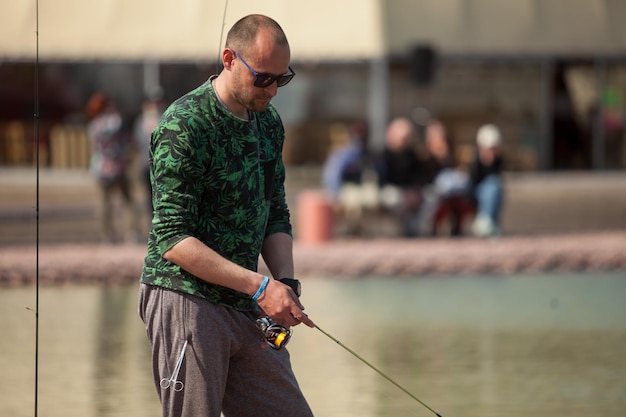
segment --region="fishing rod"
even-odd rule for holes
[[[271,347],[278,350],[286,346],[290,339],[292,334],[292,330],[277,323],[269,317],[262,317],[256,320],[257,326],[264,335],[263,340]],[[380,375],[430,411],[438,417],[442,417],[440,414],[383,372],[345,345],[333,336],[315,324],[314,327],[326,336]],[[296,290],[293,282],[282,282],[291,287],[299,296],[299,290]]]
[[[282,349],[288,342],[292,334],[292,330],[275,323],[270,317],[263,317],[256,320],[257,326],[264,335],[264,341],[270,346],[275,349]],[[439,413],[418,398],[387,375],[367,361],[340,341],[321,328],[317,325],[314,327],[362,362],[423,406],[438,417],[442,417]],[[224,6],[222,26],[220,33],[220,40],[218,48],[218,58],[216,64],[216,73],[219,73],[219,65],[221,61],[221,51],[225,20],[227,12],[228,0],[226,0]],[[284,282],[289,285],[299,297],[300,290],[295,282]]]
[[[314,327],[319,330],[323,334],[336,343],[351,354],[391,383],[401,390],[410,397],[419,403],[433,413],[438,417],[443,417],[429,406],[387,375],[367,361],[365,359],[349,348],[340,341],[324,330],[317,325]]]
[[[222,43],[224,31],[226,15],[227,14],[228,0],[226,0],[224,4],[223,16],[222,21],[222,25],[220,31],[220,35],[218,47],[217,49],[218,51],[216,63],[216,69],[215,73],[218,74],[220,70],[221,57],[221,53]]]
[[[39,170],[40,166],[40,149],[39,96],[39,0],[35,0],[36,28],[35,32],[36,36],[36,51],[34,84],[35,96],[35,101],[34,122],[36,150],[35,156],[36,160],[36,202],[35,206],[36,218],[36,269],[36,284],[35,319],[35,373],[34,416],[37,417],[38,413],[39,361],[39,264],[39,237],[40,233],[39,229],[40,223],[39,207],[40,203],[40,183],[39,185],[40,174]]]

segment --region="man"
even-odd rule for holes
[[[322,185],[327,192],[334,203],[339,202],[342,187],[346,184],[360,184],[363,176],[363,171],[367,168],[368,158],[367,149],[368,133],[366,124],[361,122],[355,122],[350,126],[349,130],[347,143],[343,143],[331,151],[324,164],[322,172]]]
[[[163,88],[157,87],[150,92],[145,99],[142,105],[142,110],[134,123],[133,134],[134,145],[137,151],[140,168],[140,173],[141,181],[147,196],[146,207],[151,218],[153,210],[151,197],[152,193],[152,187],[150,177],[149,149],[152,132],[158,124],[163,111]]]
[[[399,117],[392,120],[388,125],[385,139],[386,143],[381,155],[380,182],[382,186],[381,194],[383,206],[389,209],[395,216],[398,221],[403,237],[414,237],[419,235],[419,215],[422,202],[422,194],[420,180],[422,168],[416,151],[415,136],[415,129],[411,121],[404,117]]]
[[[284,190],[285,169],[281,157],[285,128],[270,101],[280,87],[288,83],[295,74],[289,65],[290,49],[285,34],[275,21],[265,16],[251,15],[241,19],[230,29],[222,55],[223,71],[176,101],[167,109],[153,134],[151,146],[151,174],[154,190],[154,217],[141,281],[139,311],[145,323],[152,348],[154,376],[165,416],[219,417],[222,411],[226,417],[312,416],[291,369],[288,351],[284,349],[271,349],[261,341],[263,335],[255,323],[259,307],[277,323],[287,327],[303,323],[310,327],[315,325],[306,315],[296,293],[277,279],[294,277],[291,228]],[[269,279],[256,271],[260,253],[275,279]]]
[[[106,243],[116,244],[126,240],[137,241],[142,236],[138,213],[133,196],[131,181],[129,175],[130,153],[130,140],[121,114],[112,98],[101,92],[97,92],[91,96],[87,105],[87,113],[89,120],[87,127],[87,133],[90,140],[91,149],[90,170],[97,180],[101,191],[102,203],[101,223],[103,238]],[[114,215],[115,192],[121,195],[126,213],[127,220],[133,225],[132,235],[126,235],[119,230],[122,225],[116,223]]]

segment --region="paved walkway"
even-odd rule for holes
[[[599,231],[626,230],[626,171],[596,173],[536,173],[528,174],[512,173],[507,175],[506,182],[507,191],[502,222],[505,234],[510,236],[573,233],[584,231]],[[98,243],[100,239],[98,217],[99,203],[98,190],[89,174],[83,171],[64,171],[42,170],[40,174],[40,242],[45,244]],[[0,169],[0,247],[16,245],[33,244],[35,236],[36,176],[34,170],[29,168]],[[317,187],[320,183],[318,167],[290,167],[288,173],[288,197],[295,225],[297,226],[298,198],[300,191]],[[141,188],[136,188],[137,202],[146,202]],[[144,218],[145,228],[149,226],[149,219]]]
[[[411,240],[386,238],[350,239],[338,238],[322,244],[307,244],[296,237],[294,252],[299,277],[322,276],[350,278],[366,276],[402,276],[411,277],[443,275],[532,273],[547,271],[618,271],[626,275],[626,172],[597,174],[551,174],[511,175],[508,179],[508,196],[504,222],[506,234],[498,240],[432,238]],[[134,282],[138,279],[146,246],[139,244],[112,246],[99,244],[97,221],[98,193],[87,173],[44,171],[40,177],[40,217],[39,278],[44,283],[67,282],[104,282],[111,283]],[[35,218],[35,172],[29,169],[0,170],[0,285],[33,283],[36,279]],[[318,183],[317,171],[295,170],[288,185],[291,206],[297,219],[297,196],[299,191]]]

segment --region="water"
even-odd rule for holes
[[[490,277],[467,277],[395,280],[389,278],[349,280],[305,279],[303,300],[311,317],[324,329],[442,415],[472,417],[544,415],[578,417],[603,414],[626,415],[626,277],[621,274]],[[39,417],[72,417],[157,416],[160,412],[150,373],[149,351],[143,327],[136,313],[136,287],[67,286],[41,289],[40,298]],[[432,416],[433,414],[317,330],[297,326],[289,346],[300,384],[317,416],[358,417]],[[0,417],[34,416],[35,330],[34,288],[0,289]]]

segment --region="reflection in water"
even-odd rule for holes
[[[379,279],[351,280],[304,279],[303,300],[311,317],[324,329],[444,416],[527,416],[534,412],[578,417],[608,413],[622,416],[626,411],[626,288],[626,277],[614,273],[597,276],[560,276],[468,277],[404,280]],[[152,380],[148,345],[143,326],[136,312],[136,287],[68,286],[42,289],[40,299],[39,414],[45,417],[72,417],[155,416],[161,414]],[[289,347],[302,388],[318,416],[359,417],[431,416],[430,412],[317,330],[297,327]],[[34,306],[33,288],[1,289],[0,295],[0,416],[33,416],[34,398],[34,314],[25,308]]]
[[[124,404],[141,404],[132,398],[139,394],[132,389],[134,379],[132,375],[127,375],[128,367],[138,363],[143,363],[149,350],[135,350],[130,344],[135,338],[129,333],[136,332],[137,316],[134,312],[136,308],[136,299],[135,292],[125,288],[103,288],[99,291],[98,314],[95,336],[95,346],[97,361],[95,365],[93,394],[95,415],[100,416],[128,415],[128,411],[119,405],[122,398]],[[147,405],[153,404],[155,399],[151,389],[150,394],[145,399]],[[137,371],[143,374],[144,369],[138,367]]]
[[[40,296],[39,397],[39,415],[46,417],[95,417],[132,416],[145,417],[159,415],[160,409],[150,374],[148,355],[149,349],[142,325],[136,313],[136,288],[113,288],[94,286],[64,286],[56,288],[42,288]],[[35,315],[25,308],[34,308],[35,298],[34,289],[20,288],[0,290],[0,365],[4,378],[0,378],[0,416],[23,417],[34,415],[35,359]]]

